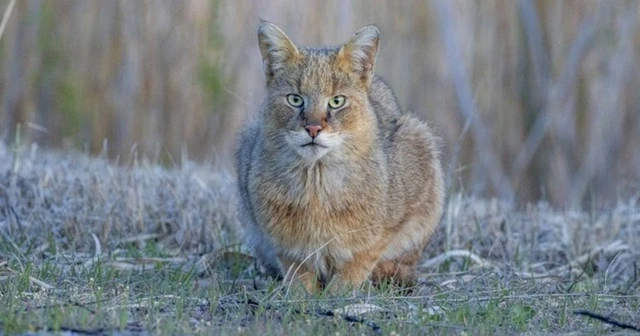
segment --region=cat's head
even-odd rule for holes
[[[379,44],[379,30],[373,25],[367,26],[359,30],[341,47],[316,49],[298,46],[291,41],[283,31],[273,24],[262,21],[258,29],[258,41],[263,60],[266,82],[266,96],[264,110],[264,128],[267,139],[274,142],[284,150],[291,149],[304,160],[314,162],[324,157],[338,157],[351,154],[368,141],[375,137],[375,116],[369,105],[368,91],[373,79],[374,66]]]

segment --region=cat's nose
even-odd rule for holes
[[[312,139],[313,138],[317,137],[317,136],[320,132],[322,130],[322,126],[320,125],[308,125],[304,127]]]

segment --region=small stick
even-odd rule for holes
[[[573,314],[586,316],[600,321],[604,323],[612,325],[621,328],[635,331],[640,332],[640,327],[638,327],[628,324],[616,321],[610,318],[591,312],[584,310],[578,310],[573,312],[575,313]]]

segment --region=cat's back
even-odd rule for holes
[[[402,112],[395,96],[390,86],[379,76],[374,76],[368,93],[369,99],[378,119],[380,126],[384,127],[394,123],[402,116]]]
[[[402,111],[390,86],[382,78],[375,76],[370,87],[369,99],[378,119],[380,145],[386,158],[390,176],[389,187],[390,201],[388,205],[390,213],[394,220],[413,212],[420,207],[435,209],[441,208],[443,196],[443,175],[439,155],[439,140],[427,123],[416,116]]]
[[[261,132],[260,124],[255,120],[251,120],[241,129],[238,135],[238,141],[235,155],[236,161],[235,161],[237,177],[237,185],[239,189],[239,193],[241,205],[241,215],[248,216],[245,220],[253,220],[251,212],[250,197],[249,192],[250,174],[252,167],[258,159],[254,152],[256,146],[260,140]]]

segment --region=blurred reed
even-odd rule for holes
[[[70,146],[96,153],[106,150],[111,157],[129,153],[133,148],[161,162],[174,162],[186,153],[191,159],[229,162],[236,132],[242,121],[258,112],[263,90],[261,64],[254,34],[259,17],[278,24],[297,42],[311,45],[340,44],[362,25],[376,23],[383,34],[376,71],[390,82],[404,108],[427,118],[441,136],[451,189],[482,195],[492,195],[517,202],[544,199],[561,206],[602,206],[630,196],[640,197],[640,2],[635,0],[481,0],[326,1],[120,0],[17,0],[0,43],[0,134],[9,142],[20,123],[25,138],[55,147]],[[3,13],[10,1],[0,0]]]

